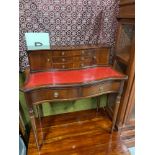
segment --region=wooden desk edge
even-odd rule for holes
[[[112,81],[119,80],[121,81],[122,80],[124,81],[128,79],[128,76],[124,75],[125,76],[120,78],[115,77],[109,78],[98,80],[92,82],[91,80],[91,82],[81,83],[66,84],[53,85],[51,84],[38,86],[30,88],[24,88],[24,84],[23,87],[20,87],[20,91],[24,92],[24,93],[35,90],[43,88],[62,88],[75,87],[79,87],[93,85],[98,84],[102,82]]]

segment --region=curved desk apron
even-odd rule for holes
[[[51,56],[47,55],[46,51],[41,52],[41,54],[45,52],[44,57],[38,58],[37,51],[34,51],[35,56],[41,61],[43,61],[41,65],[36,65],[35,59],[29,56],[30,64],[30,72],[24,86],[20,89],[24,92],[28,106],[31,123],[35,138],[36,144],[38,149],[40,148],[36,125],[34,112],[33,105],[41,104],[47,101],[57,101],[76,100],[84,98],[88,98],[98,96],[109,93],[118,93],[116,100],[112,121],[111,133],[114,128],[116,123],[117,113],[119,108],[120,100],[123,89],[124,82],[127,78],[127,76],[120,73],[113,69],[109,66],[94,64],[96,65],[82,66],[79,68],[73,68],[75,67],[65,69],[63,67],[61,68],[52,69],[40,70],[41,67],[49,67],[48,62],[51,62]],[[54,59],[61,60],[67,59],[69,60],[74,58],[77,56],[68,56],[64,58],[63,55],[59,56],[58,57],[54,57]],[[101,49],[102,54],[104,53],[105,49]],[[81,55],[76,58],[81,60]],[[53,63],[53,55],[52,57],[52,61]],[[74,65],[77,62],[73,62]],[[46,57],[47,61],[44,60]],[[66,62],[63,64],[66,65]],[[52,67],[51,68],[54,66],[52,63]],[[45,66],[45,62],[47,62],[46,64]],[[68,54],[65,50],[65,52]],[[40,50],[39,53],[40,55]]]

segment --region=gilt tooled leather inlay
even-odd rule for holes
[[[94,67],[96,68],[91,68],[78,70],[62,71],[41,72],[39,72],[30,74],[29,79],[26,85],[25,84],[25,88],[31,88],[39,86],[46,85],[66,84],[81,83],[85,83],[97,80],[109,78],[121,78],[123,75],[114,70],[110,67]]]

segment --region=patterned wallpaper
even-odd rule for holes
[[[26,48],[24,36],[25,32],[48,32],[50,36],[50,41],[51,45],[63,46],[74,45],[97,44],[101,44],[107,46],[114,46],[114,37],[117,24],[116,17],[118,13],[118,0],[19,0],[19,21],[20,25],[19,36],[20,70],[23,71],[25,67],[29,65],[26,53]]]

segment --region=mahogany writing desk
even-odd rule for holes
[[[124,82],[127,78],[127,76],[120,73],[110,67],[109,62],[109,52],[110,48],[106,47],[86,46],[81,47],[66,48],[46,50],[27,51],[30,65],[30,71],[28,75],[24,85],[21,89],[25,95],[29,111],[30,118],[36,142],[37,147],[39,150],[39,142],[38,138],[34,112],[33,105],[40,104],[47,101],[54,101],[77,100],[83,98],[95,97],[103,94],[112,93],[118,93],[116,100],[114,112],[112,120],[112,124],[111,131],[112,132],[115,126],[121,95],[123,88]]]

